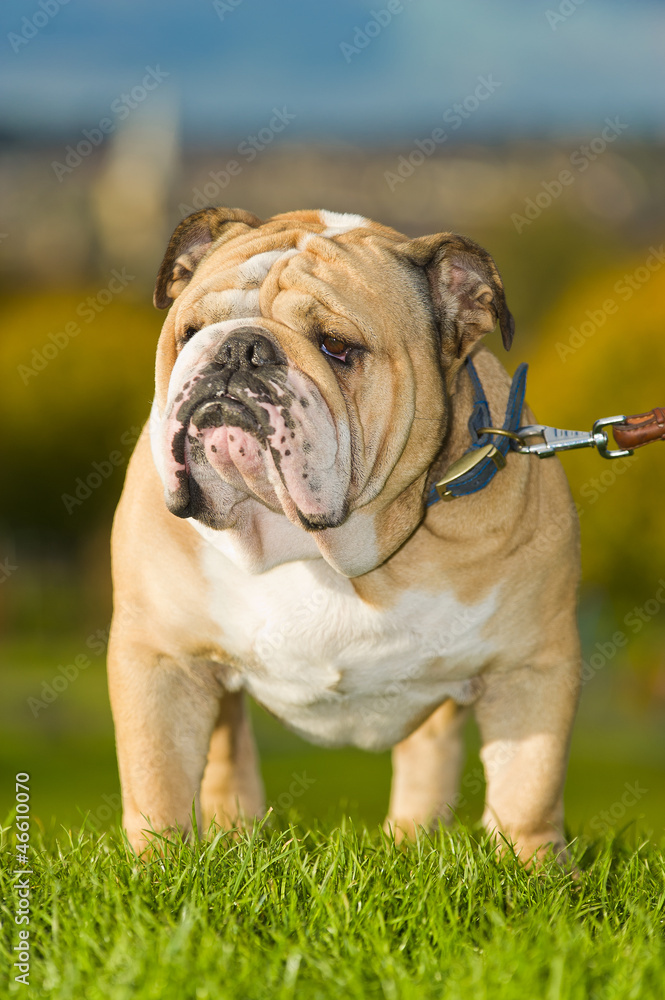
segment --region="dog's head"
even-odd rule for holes
[[[158,275],[154,305],[170,309],[159,341],[151,437],[169,511],[218,531],[236,527],[247,504],[261,504],[310,534],[325,558],[343,574],[356,577],[380,564],[411,534],[423,516],[423,490],[428,471],[447,433],[450,399],[460,367],[476,342],[499,321],[505,347],[509,348],[514,330],[499,274],[490,256],[470,239],[447,233],[412,240],[359,216],[306,210],[277,216],[263,223],[248,211],[212,207],[186,218],[173,233]]]

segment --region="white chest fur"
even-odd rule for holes
[[[449,695],[462,703],[473,700],[477,687],[473,680],[494,651],[484,631],[497,606],[497,593],[492,592],[476,605],[463,605],[450,593],[435,594],[412,590],[404,593],[398,603],[386,611],[372,607],[358,597],[351,583],[321,559],[286,563],[259,575],[246,574],[210,545],[205,547],[202,567],[209,584],[210,613],[220,630],[220,641],[233,659],[227,678],[228,687],[243,688],[291,728],[310,741],[328,745],[352,744],[367,749],[382,750],[402,740],[422,719]]]

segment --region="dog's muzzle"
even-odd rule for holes
[[[292,364],[272,334],[258,326],[242,325],[217,341],[202,339],[197,362],[189,368],[165,418],[165,496],[169,511],[182,518],[194,517],[215,528],[226,524],[224,510],[248,493],[274,510],[280,510],[310,531],[336,526],[346,517],[350,467],[348,431],[343,425],[340,440],[333,417],[315,382]]]
[[[283,391],[288,360],[282,349],[256,327],[244,327],[235,331],[220,346],[214,359],[205,370],[205,377],[200,386],[193,394],[197,398],[194,407],[182,407],[178,414],[178,420],[189,419],[198,430],[223,425],[236,426],[264,439],[267,431],[265,413],[260,407],[260,403],[276,403],[275,388],[278,383]]]

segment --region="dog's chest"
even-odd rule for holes
[[[473,700],[477,689],[476,675],[492,654],[492,646],[485,633],[497,603],[493,592],[475,605],[462,604],[451,593],[435,594],[407,590],[390,608],[376,608],[359,599],[351,583],[320,560],[289,563],[257,576],[242,573],[219,553],[210,552],[205,559],[204,571],[209,583],[210,613],[220,630],[220,641],[232,660],[225,678],[229,688],[245,688],[255,699],[306,739],[329,745],[353,744],[368,749],[383,749],[401,740],[447,696],[463,703]]]

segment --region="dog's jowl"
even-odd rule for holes
[[[581,667],[574,609],[578,576],[578,537],[569,490],[557,459],[539,462],[513,452],[491,482],[450,502],[427,503],[433,487],[472,445],[470,422],[481,387],[495,426],[502,424],[512,380],[481,339],[498,323],[507,349],[514,327],[498,272],[489,254],[467,238],[445,232],[413,240],[358,215],[299,210],[263,222],[245,210],[210,208],[184,219],[170,241],[157,279],[155,305],[169,309],[157,348],[154,406],[131,460],[113,531],[115,606],[134,610],[113,622],[109,651],[109,670],[126,828],[136,850],[145,849],[153,831],[191,829],[194,800],[200,828],[213,819],[224,827],[250,821],[266,810],[256,754],[243,699],[247,692],[296,732],[317,744],[393,750],[393,785],[386,824],[401,836],[449,817],[460,770],[462,721],[470,705],[478,717],[487,782],[484,824],[511,839],[522,858],[563,849],[562,792]],[[566,530],[547,533],[553,518]],[[536,422],[526,407],[521,422]]]

